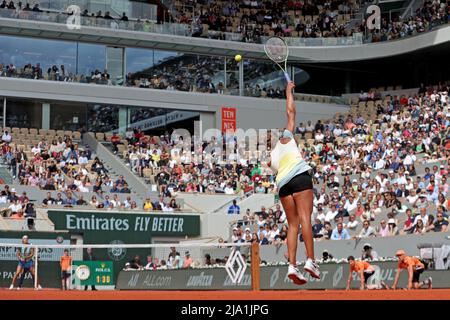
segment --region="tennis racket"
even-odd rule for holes
[[[283,72],[287,82],[291,82],[291,78],[287,72],[287,60],[289,55],[289,51],[288,47],[286,43],[282,38],[278,37],[272,37],[267,40],[264,46],[265,53],[270,59],[278,65]],[[284,63],[284,68],[283,65],[283,61]]]

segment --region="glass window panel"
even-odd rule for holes
[[[110,79],[113,85],[123,85],[124,65],[124,48],[112,47],[107,47],[106,51],[107,59],[107,66],[108,74],[110,75]]]
[[[79,43],[78,48],[78,63],[77,74],[86,76],[90,76],[96,70],[103,72],[106,67],[106,46],[102,45],[89,44]]]
[[[154,50],[143,49],[127,48],[126,51],[126,70],[127,78],[129,81],[128,85],[134,85],[133,80],[143,78],[149,79],[152,75],[150,69],[154,64]]]
[[[224,77],[224,58],[198,55],[193,55],[155,50],[153,54],[142,50],[128,49],[127,54],[127,84],[133,86],[138,86],[148,88],[187,91],[216,92],[219,87],[223,87]],[[135,57],[139,58],[137,63],[132,62]],[[128,61],[132,61],[129,66]]]
[[[76,42],[60,41],[20,37],[0,36],[0,63],[6,65],[13,64],[18,72],[22,73],[24,68],[28,63],[35,67],[39,62],[44,77],[52,76],[55,77],[56,71],[60,76],[63,75],[62,69],[64,69],[64,74],[76,73]],[[34,77],[30,73],[30,78]],[[63,64],[64,68],[60,68]]]
[[[97,132],[111,132],[119,129],[119,106],[106,105],[96,104],[89,104],[87,108],[88,117],[87,120],[88,131]]]
[[[7,101],[6,116],[6,126],[10,127],[29,128],[41,128],[42,122],[42,103],[28,100],[9,99],[8,97]]]
[[[81,104],[62,103],[50,103],[50,129],[59,130],[86,131],[87,109],[86,105]]]

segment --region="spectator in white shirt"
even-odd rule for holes
[[[4,131],[4,134],[2,136],[2,141],[7,143],[11,142],[12,138],[10,134],[9,135],[8,131]]]
[[[338,213],[338,211],[336,207],[336,205],[332,204],[331,206],[330,204],[330,209],[325,216],[325,222],[329,222],[333,221],[335,217]]]
[[[355,214],[350,214],[349,218],[348,223],[343,226],[351,230],[355,230],[359,223],[358,222]]]
[[[84,151],[79,158],[78,161],[78,162],[80,165],[84,164],[88,164],[88,159],[85,154]]]
[[[10,209],[12,213],[14,213],[21,212],[23,208],[22,204],[19,203],[18,200],[14,200],[11,204],[8,209]]]
[[[363,228],[360,233],[358,237],[360,238],[364,238],[374,236],[376,236],[376,232],[374,228],[370,226],[370,222],[367,220],[366,219],[363,223]]]
[[[417,222],[419,219],[422,220],[423,224],[426,225],[427,225],[428,220],[427,209],[425,207],[421,207],[423,208],[420,208],[420,214],[415,217],[413,224],[414,226],[418,223]]]
[[[349,196],[348,200],[347,201],[344,206],[344,210],[345,208],[349,213],[357,208],[358,200],[360,199],[354,199],[353,196]]]

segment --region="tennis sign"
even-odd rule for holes
[[[227,132],[231,132],[232,133],[236,131],[236,108],[222,107],[221,112],[222,110],[222,131],[223,133]]]

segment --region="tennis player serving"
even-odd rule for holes
[[[300,273],[297,267],[296,255],[298,242],[299,224],[302,226],[302,234],[306,249],[307,260],[303,269],[313,277],[319,279],[320,277],[320,272],[314,258],[314,247],[311,222],[311,216],[313,208],[313,186],[311,172],[312,168],[302,159],[300,151],[294,139],[293,133],[295,125],[296,111],[294,101],[293,90],[296,86],[291,80],[286,87],[286,100],[287,125],[275,147],[271,153],[271,159],[269,165],[277,174],[276,181],[281,202],[285,210],[289,227],[287,239],[289,265],[288,270],[288,277],[296,284],[301,285],[307,282],[306,278]]]
[[[14,289],[14,285],[16,280],[18,276],[20,276],[18,289],[21,289],[26,273],[29,272],[32,274],[33,284],[36,276],[35,271],[33,260],[35,252],[34,249],[29,242],[28,236],[24,235],[22,238],[22,246],[17,251],[17,257],[19,261],[16,271],[13,277],[12,282],[9,289],[11,290]],[[42,289],[42,288],[38,281],[38,287],[35,289]]]

